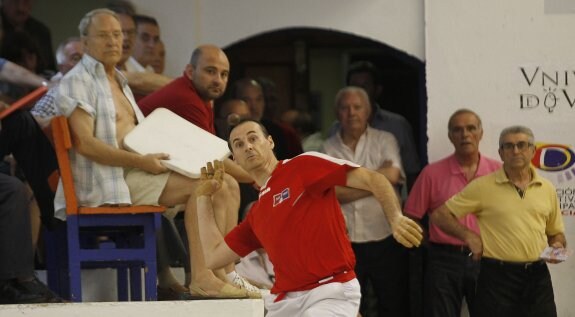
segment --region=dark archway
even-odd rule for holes
[[[264,76],[274,80],[278,87],[278,108],[276,114],[293,107],[301,108],[309,111],[315,118],[319,128],[325,131],[327,121],[320,118],[332,113],[332,101],[334,96],[310,87],[317,86],[317,80],[334,81],[333,74],[326,74],[325,78],[315,75],[311,79],[314,66],[322,62],[322,56],[328,56],[335,61],[334,66],[342,69],[336,73],[338,89],[344,86],[346,65],[357,60],[369,60],[381,69],[384,91],[379,101],[385,109],[403,115],[412,125],[422,164],[427,162],[426,112],[425,64],[416,58],[383,43],[344,32],[313,28],[290,28],[265,32],[237,42],[225,48],[232,67],[229,84],[240,78]]]

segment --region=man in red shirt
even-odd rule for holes
[[[140,100],[138,104],[145,117],[154,110],[161,107],[166,108],[207,131],[215,134],[214,124],[213,101],[222,96],[226,88],[229,74],[229,62],[225,54],[220,48],[209,45],[203,45],[194,50],[190,62],[186,66],[182,76],[174,80],[162,88]]]
[[[202,171],[202,182],[196,190],[200,235],[208,267],[217,267],[238,259],[256,249],[265,248],[274,266],[276,281],[269,296],[264,297],[269,316],[356,316],[361,296],[359,286],[353,270],[355,259],[346,231],[345,223],[335,192],[335,185],[369,191],[376,197],[391,225],[394,237],[406,247],[418,246],[422,238],[421,229],[416,223],[401,214],[400,206],[393,188],[384,176],[347,161],[312,152],[300,155],[292,159],[278,161],[273,152],[274,142],[262,125],[255,121],[248,120],[240,123],[230,132],[229,143],[236,162],[251,175],[260,188],[259,199],[252,207],[246,219],[223,238],[214,219],[211,195],[219,189],[223,175],[223,165],[217,162]]]
[[[222,96],[226,88],[230,68],[228,59],[221,49],[212,45],[201,45],[194,50],[191,57],[190,63],[186,65],[183,75],[139,101],[138,105],[145,117],[157,108],[166,108],[199,127],[215,135],[214,122],[213,101]],[[206,269],[201,256],[201,249],[198,244],[196,217],[185,213],[187,235],[192,247],[190,258],[192,278],[190,289],[193,295],[211,296],[215,295],[219,296],[224,294],[215,294],[206,290],[208,283],[201,285],[199,276],[207,275],[213,277]],[[228,172],[234,179],[227,180],[231,193],[226,201],[221,204],[226,206],[226,213],[218,215],[223,232],[228,232],[238,222],[239,194],[237,181],[251,183],[252,179],[232,161],[228,159],[224,161]],[[225,268],[228,278],[221,270],[215,271],[223,281],[232,280],[234,285],[248,289],[250,297],[258,297],[256,290],[250,285],[246,285],[244,280],[236,278],[233,263],[229,261]]]

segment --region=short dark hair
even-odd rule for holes
[[[106,8],[107,8],[113,11],[118,14],[122,14],[130,16],[132,16],[136,15],[136,10],[134,6],[130,1],[126,0],[111,0],[107,2]]]
[[[228,138],[228,148],[233,152],[232,150],[231,141],[229,137],[230,136],[232,131],[239,126],[245,123],[252,122],[256,123],[260,128],[262,132],[266,138],[270,135],[268,131],[264,125],[259,121],[254,119],[248,118],[242,118],[236,125],[231,127],[229,132]]]
[[[470,114],[474,116],[478,120],[478,124],[479,124],[478,128],[482,128],[482,121],[479,115],[473,111],[469,109],[465,108],[461,108],[457,110],[450,116],[450,117],[448,121],[448,132],[452,131],[451,130],[452,124],[454,122],[452,122],[455,118],[456,117],[462,114]]]
[[[529,143],[533,144],[534,142],[534,136],[533,131],[529,128],[525,126],[517,125],[513,126],[511,126],[503,129],[500,134],[499,141],[499,147],[501,148],[503,145],[503,138],[508,135],[511,134],[524,134],[528,136],[528,139]]]
[[[346,77],[346,85],[350,85],[350,80],[352,75],[359,73],[369,73],[372,78],[374,84],[381,84],[381,74],[378,68],[372,63],[368,61],[358,61],[349,65]]]
[[[135,15],[133,15],[134,21],[137,27],[140,24],[151,24],[159,27],[159,25],[156,19],[150,16],[137,14]]]
[[[241,99],[240,96],[240,92],[246,87],[252,86],[261,88],[262,94],[264,93],[264,89],[260,83],[256,80],[252,78],[248,77],[245,77],[238,80],[236,80],[232,86],[231,93],[232,91],[232,96],[235,98]],[[264,101],[265,103],[265,98]]]

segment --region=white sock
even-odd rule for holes
[[[233,282],[236,277],[237,276],[238,276],[237,272],[235,270],[231,272],[226,274],[226,276],[229,281],[229,282]]]

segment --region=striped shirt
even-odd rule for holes
[[[56,97],[58,90],[57,86],[49,89],[47,93],[38,101],[30,111],[33,116],[45,119],[50,119],[55,116],[59,115],[55,102],[56,102]]]
[[[82,60],[69,72],[61,79],[56,100],[60,113],[68,117],[78,107],[87,112],[94,119],[94,133],[97,138],[108,145],[119,149],[116,137],[116,109],[113,102],[113,97],[103,64],[85,53]],[[129,189],[124,179],[124,171],[122,167],[107,166],[98,164],[71,150],[70,156],[72,171],[79,205],[93,207],[105,204],[131,204]],[[116,77],[120,83],[124,94],[131,104],[138,122],[144,118],[135,101],[126,79],[120,72],[116,70]],[[60,181],[55,198],[55,214],[57,218],[65,219],[65,201],[62,185]]]

